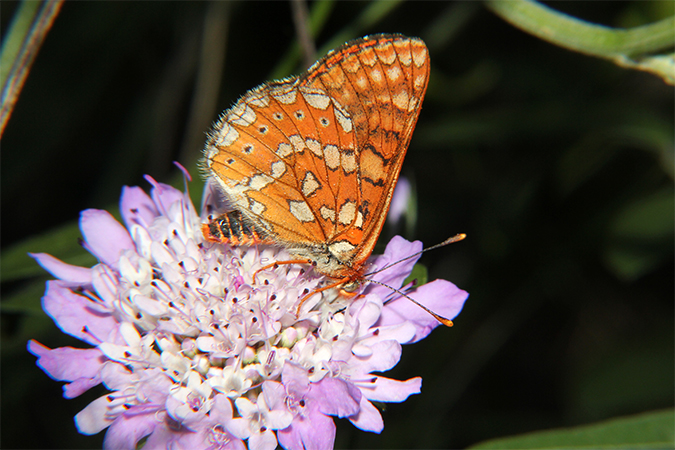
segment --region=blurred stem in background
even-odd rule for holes
[[[619,66],[647,71],[661,77],[668,84],[675,85],[675,53],[656,55],[650,54],[663,50],[672,49],[675,44],[675,15],[647,25],[626,29],[617,29],[589,23],[558,12],[532,0],[517,0],[511,1],[489,0],[486,6],[500,17],[520,29],[549,42],[574,51],[611,60]]]
[[[45,38],[61,8],[63,0],[49,0],[44,2],[34,1],[28,1],[22,2],[5,37],[0,56],[0,85],[2,89],[1,97],[0,124],[0,137],[1,137],[35,58]]]

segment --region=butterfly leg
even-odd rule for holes
[[[278,261],[267,265],[259,269],[253,274],[253,278],[252,280],[254,285],[256,282],[256,277],[259,272],[272,268],[276,269],[279,265],[298,264],[303,264],[316,265],[313,261],[306,259],[299,259],[297,260]]]
[[[329,289],[334,288],[343,284],[349,281],[351,279],[348,277],[346,277],[326,286],[316,289],[303,297],[300,302],[296,310],[296,316],[300,316],[300,310],[303,304],[313,295]]]

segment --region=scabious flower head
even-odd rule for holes
[[[206,186],[202,218],[198,215],[187,194],[148,178],[153,186],[150,197],[139,187],[125,187],[120,206],[124,226],[103,210],[86,210],[81,213],[80,224],[85,246],[100,262],[92,268],[74,267],[46,254],[31,255],[58,280],[48,281],[42,307],[63,331],[89,344],[88,348],[49,348],[30,340],[28,350],[38,357],[38,365],[55,380],[65,381],[64,396],[70,399],[101,383],[109,391],[75,416],[76,425],[82,434],[95,434],[107,428],[104,448],[142,448],[272,450],[279,444],[286,449],[331,449],[334,443],[335,427],[332,416],[345,418],[364,431],[379,432],[384,428],[382,417],[371,402],[399,402],[420,391],[421,378],[400,381],[373,374],[389,370],[401,359],[401,344],[416,342],[428,335],[439,323],[418,307],[386,287],[367,283],[359,296],[345,299],[334,289],[312,295],[296,313],[300,300],[327,280],[302,264],[278,265],[252,275],[271,262],[292,259],[283,249],[271,246],[232,247],[205,241],[199,228],[207,213],[220,206],[210,184]],[[410,295],[444,317],[452,318],[460,312],[468,293],[441,279],[411,290]],[[383,254],[372,259],[371,272],[420,250],[421,244],[394,237]],[[414,265],[415,257],[374,275],[373,279],[399,289]]]

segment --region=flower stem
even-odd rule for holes
[[[589,23],[556,11],[532,0],[488,0],[486,4],[489,9],[503,19],[515,26],[542,39],[565,48],[586,54],[611,60],[619,65],[649,71],[663,77],[665,81],[671,83],[675,75],[670,55],[651,57],[646,55],[665,49],[672,48],[675,42],[675,15],[653,23],[628,29],[618,29]],[[644,64],[639,61],[643,56],[648,63]],[[658,59],[658,65],[649,61]]]
[[[19,5],[9,30],[5,38],[0,55],[0,84],[1,90],[0,131],[1,136],[20,93],[31,66],[45,37],[62,6],[63,0],[48,0],[43,2],[33,1],[24,1]]]
[[[611,59],[619,55],[633,56],[657,51],[674,46],[675,38],[674,16],[647,25],[626,29],[618,29],[594,24],[577,19],[530,0],[501,1],[489,0],[487,4],[488,8],[508,22],[529,33],[560,46],[587,54]]]

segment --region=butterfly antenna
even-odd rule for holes
[[[418,306],[444,325],[448,327],[452,327],[454,323],[450,320],[435,313],[428,308],[417,301],[400,290],[386,284],[370,279],[366,279],[362,281],[380,285],[389,289],[406,298]]]
[[[384,271],[391,267],[408,260],[413,258],[425,252],[442,247],[455,242],[458,242],[466,238],[466,234],[461,233],[451,237],[440,243],[427,248],[423,249],[404,258],[390,264],[376,271],[369,273],[363,276],[368,276],[376,274]],[[377,284],[381,284],[382,283],[374,282]],[[368,281],[375,282],[370,280]]]

